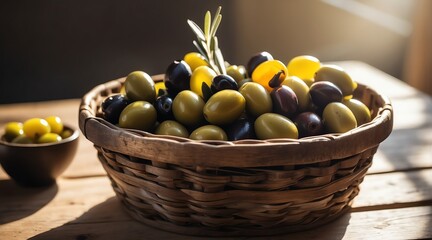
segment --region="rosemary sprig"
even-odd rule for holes
[[[211,12],[207,11],[204,18],[204,31],[194,22],[188,19],[187,22],[190,27],[195,34],[197,38],[193,43],[199,52],[203,55],[205,59],[213,70],[218,74],[226,74],[225,62],[221,51],[219,47],[218,40],[216,36],[216,33],[222,19],[221,11],[221,7],[219,6],[213,19],[213,22],[211,19]]]

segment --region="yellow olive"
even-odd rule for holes
[[[45,119],[37,118],[32,118],[27,120],[26,120],[23,125],[23,130],[25,135],[30,138],[35,139],[39,138],[41,136],[46,133],[48,133],[51,131],[51,127]]]
[[[357,127],[357,122],[355,117],[352,111],[348,107],[343,104],[339,102],[331,102],[324,108],[323,115],[323,122],[327,132],[332,133],[344,133],[348,131]]]
[[[242,94],[246,101],[246,111],[253,116],[256,117],[268,112],[272,112],[272,100],[268,91],[260,84],[253,82],[250,82],[243,84],[239,92]]]
[[[358,127],[359,126],[363,124],[371,121],[371,114],[369,109],[365,104],[360,101],[356,99],[350,99],[348,100],[344,100],[342,103],[348,107],[353,113],[356,119]]]
[[[135,101],[124,108],[120,115],[119,120],[119,126],[123,128],[137,129],[145,131],[150,131],[154,127],[156,120],[157,116],[157,112],[152,104],[146,101]]]
[[[50,126],[52,134],[53,133],[60,134],[63,130],[64,126],[62,121],[60,117],[56,116],[48,116],[50,117],[46,117],[45,119],[48,123]]]
[[[315,82],[322,81],[328,81],[334,83],[342,92],[343,96],[353,95],[352,94],[356,86],[356,85],[348,73],[342,68],[338,66],[332,65],[324,65],[320,68],[319,68],[315,75]]]
[[[289,76],[296,76],[300,78],[301,79],[313,79],[316,71],[320,68],[321,64],[319,60],[316,57],[307,55],[300,55],[302,56],[297,56],[290,60],[287,66]]]
[[[254,125],[256,135],[258,139],[263,139],[283,138],[287,138],[298,139],[298,130],[295,124],[291,120],[286,117],[279,114],[273,113],[265,113],[256,119]]]
[[[58,142],[62,140],[61,136],[56,133],[47,133],[41,136],[41,137],[37,139],[37,143],[51,143]]]
[[[159,124],[159,125],[155,131],[156,134],[161,135],[167,135],[183,137],[187,138],[189,137],[189,133],[187,129],[184,126],[177,122],[172,120],[166,120]]]
[[[209,65],[205,59],[200,53],[194,52],[190,52],[186,54],[183,59],[190,67],[192,72],[197,68],[201,66],[209,66]]]
[[[155,94],[156,94],[155,98],[161,94],[158,93],[162,90],[166,91],[167,88],[166,87],[164,82],[162,81],[158,81],[160,82],[156,82],[154,86],[155,86]]]
[[[202,90],[202,85],[203,83],[207,85],[210,88],[213,78],[217,76],[216,72],[214,70],[207,66],[201,66],[197,68],[192,72],[192,73],[190,81],[190,90],[191,90],[197,94],[202,98],[204,97]]]
[[[17,137],[20,136],[24,134],[23,128],[23,124],[20,122],[10,122],[6,124],[5,129],[4,136],[5,140],[10,142],[11,141]]]
[[[189,137],[190,139],[197,140],[227,140],[227,136],[224,130],[221,128],[217,126],[213,125],[205,125],[194,130]]]
[[[228,124],[233,122],[241,116],[245,109],[246,101],[242,94],[235,90],[227,89],[218,92],[211,96],[205,105],[203,111],[205,117],[207,121],[213,124],[217,125],[221,125]]]
[[[154,102],[156,94],[155,89],[154,82],[150,76],[146,73],[142,71],[134,71],[129,74],[126,79],[124,85],[127,98],[133,101],[146,101],[151,103]]]
[[[298,101],[298,107],[300,112],[303,112],[307,110],[310,105],[311,99],[309,92],[309,88],[306,83],[299,78],[295,76],[288,76],[282,83],[282,85],[285,85],[291,88],[295,93],[297,97]]]
[[[278,78],[284,80],[288,71],[286,67],[281,61],[277,60],[270,60],[262,63],[258,65],[255,69],[252,74],[252,80],[262,85],[270,92],[272,88],[269,85],[269,81],[277,74],[282,71],[282,74]]]
[[[199,95],[192,91],[188,90],[184,90],[177,94],[177,95],[173,100],[172,110],[175,118],[177,121],[187,126],[196,126],[201,125],[204,121],[203,110],[205,103],[203,99]]]

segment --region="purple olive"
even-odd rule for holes
[[[213,94],[222,90],[228,89],[237,90],[238,90],[238,85],[234,78],[228,75],[222,74],[220,74],[213,78],[211,86],[211,90]]]
[[[341,102],[343,98],[342,92],[341,91],[336,85],[331,82],[327,81],[319,81],[321,82],[316,82],[311,85],[310,90],[309,92],[313,103],[320,109],[324,109],[326,105],[332,102]]]
[[[157,112],[157,120],[160,122],[162,122],[166,120],[170,120],[174,119],[174,116],[172,111],[172,107],[173,101],[171,97],[167,95],[162,95],[157,98],[154,104],[154,106]]]
[[[311,136],[319,135],[323,133],[323,126],[322,119],[316,114],[312,112],[303,112],[296,117],[294,122],[296,125],[299,132],[299,136],[300,138],[304,137]]]
[[[130,102],[125,96],[120,94],[115,94],[117,95],[112,95],[108,97],[103,101],[101,105],[104,119],[113,124],[117,124],[119,120],[120,115],[123,110]]]
[[[297,97],[295,93],[290,87],[283,85],[281,86],[273,89],[270,94],[273,104],[273,112],[284,116],[289,118],[293,116],[297,111],[298,107],[298,101]]]
[[[256,139],[256,137],[254,127],[254,120],[246,116],[242,117],[241,117],[227,127],[226,127],[225,131],[228,137],[228,140],[233,141],[245,139]]]
[[[271,54],[265,51],[261,52],[260,52],[251,57],[248,62],[246,67],[248,76],[251,77],[252,75],[252,73],[257,66],[263,62],[270,60],[273,60],[273,58]]]
[[[170,64],[167,69],[165,74],[164,81],[166,87],[169,94],[174,97],[175,96],[181,91],[184,90],[188,90],[190,87],[190,81],[191,73],[192,75],[191,69],[185,61],[181,60],[179,61],[175,61]]]

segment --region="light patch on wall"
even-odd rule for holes
[[[407,37],[412,33],[412,27],[410,23],[402,19],[388,13],[382,11],[367,4],[360,2],[356,0],[322,0],[322,2],[326,3],[333,6],[368,20],[389,30],[402,36]]]

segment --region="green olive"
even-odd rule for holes
[[[123,128],[140,129],[138,130],[149,131],[154,127],[157,117],[157,113],[153,105],[146,101],[137,101],[132,103],[125,107],[125,108],[121,113],[119,119],[119,126]]]
[[[12,143],[23,144],[30,144],[34,143],[32,139],[23,134],[21,135],[20,135],[15,138],[11,141]]]
[[[360,101],[356,99],[347,99],[349,100],[344,100],[342,103],[350,109],[353,113],[356,119],[358,127],[359,126],[363,124],[371,121],[371,114],[369,109],[365,104]]]
[[[242,94],[235,90],[227,89],[218,92],[212,95],[205,105],[203,111],[205,117],[207,121],[213,124],[217,125],[221,125],[228,124],[233,122],[241,116],[245,109],[246,101]]]
[[[224,130],[221,128],[217,126],[213,125],[205,125],[194,130],[189,137],[190,139],[197,140],[227,140],[227,136]]]
[[[174,98],[172,108],[173,113],[176,120],[181,123],[187,126],[196,126],[201,125],[204,121],[203,110],[205,103],[203,99],[196,93],[189,90],[183,90]]]
[[[166,120],[159,124],[159,125],[155,131],[156,134],[161,135],[167,135],[183,137],[187,138],[189,137],[189,133],[187,129],[184,126],[177,122],[172,120]]]
[[[142,71],[134,71],[129,74],[126,79],[124,85],[127,98],[133,101],[146,101],[151,103],[154,102],[156,94],[154,82],[150,76],[146,73]]]
[[[338,66],[332,65],[325,65],[318,69],[318,70],[315,74],[315,82],[322,81],[328,81],[334,83],[342,92],[343,96],[347,96],[352,95],[356,85],[355,83],[347,72],[342,68]]]
[[[327,105],[324,109],[323,114],[323,122],[326,129],[329,133],[343,133],[348,131],[356,127],[357,127],[357,122],[354,114],[348,107],[343,104],[339,102],[332,102]]]
[[[234,80],[238,83],[245,78],[245,71],[244,67],[235,65],[230,65],[226,70],[227,75],[228,75],[235,79]]]
[[[302,112],[306,111],[310,105],[311,99],[309,92],[309,88],[307,84],[302,80],[299,78],[295,76],[288,76],[282,83],[282,85],[285,85],[291,88],[295,93],[297,97],[298,101],[298,103],[299,111]]]
[[[298,130],[295,124],[291,120],[286,117],[279,114],[273,113],[265,113],[258,117],[255,121],[254,126],[256,135],[258,139],[266,139],[283,138],[287,138],[298,139]]]
[[[268,112],[272,112],[272,100],[270,94],[261,84],[254,82],[248,82],[243,85],[239,91],[243,96],[246,100],[246,111],[253,116],[256,117]]]

